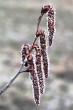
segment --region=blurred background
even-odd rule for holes
[[[49,3],[50,2],[56,9],[56,33],[55,35],[53,44],[49,49],[50,67],[50,73],[49,77],[46,81],[46,89],[44,94],[42,95],[41,100],[41,104],[38,106],[34,104],[33,98],[31,81],[29,78],[29,74],[24,73],[19,76],[14,82],[8,90],[0,96],[0,110],[73,110],[73,0],[0,0],[0,89],[15,75],[19,68],[21,60],[20,57],[21,57],[21,53],[20,52],[22,44],[30,43],[31,44],[33,39],[35,35],[36,29],[37,20],[40,14],[40,10],[42,6]],[[44,29],[46,29],[46,19],[44,16],[41,26]]]

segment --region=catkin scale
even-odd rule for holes
[[[41,8],[41,14],[43,14],[43,16],[46,12],[47,13],[51,6],[50,4],[46,5]]]
[[[37,44],[34,44],[33,48],[35,48],[36,52],[36,62],[37,74],[39,82],[40,89],[40,93],[43,93],[44,91],[44,83],[42,71],[41,66],[41,50]]]

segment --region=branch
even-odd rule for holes
[[[19,70],[16,74],[9,82],[10,83],[7,83],[5,87],[3,87],[0,91],[0,95],[8,89],[13,82],[19,75],[19,74],[23,72],[27,72],[27,70],[23,71],[20,70],[23,68],[23,64],[21,65]]]

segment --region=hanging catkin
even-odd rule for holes
[[[43,66],[45,77],[46,79],[48,76],[48,60],[46,50],[46,41],[44,31],[42,29],[37,31],[39,32],[35,35],[38,37],[40,37],[40,41],[41,53],[43,62]]]
[[[35,68],[34,64],[35,65],[33,60],[34,60],[32,55],[29,55],[27,59],[28,59],[28,63],[29,65],[28,69],[32,77],[32,82],[34,94],[34,99],[36,104],[39,104],[40,102],[40,96],[39,89],[38,80]]]
[[[49,43],[49,47],[50,46],[52,45],[52,41],[54,36],[55,30],[56,32],[55,25],[55,12],[56,14],[54,7],[53,7],[49,4],[44,6],[41,8],[41,14],[38,20],[37,27],[37,32],[38,32],[41,20],[42,20],[43,15],[47,13],[47,28],[49,36],[48,34]]]
[[[44,84],[45,86],[44,81],[42,72],[41,63],[42,63],[41,60],[41,50],[37,44],[34,44],[33,48],[35,48],[36,52],[36,62],[37,74],[39,82],[40,89],[40,93],[43,93],[44,91]]]

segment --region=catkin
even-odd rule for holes
[[[40,93],[43,93],[44,91],[44,81],[41,67],[41,50],[37,44],[34,44],[33,48],[35,48],[36,52],[36,62],[37,74],[39,82],[40,89]]]
[[[40,31],[43,33],[40,35],[40,43],[42,55],[43,63],[43,65],[45,76],[46,79],[48,76],[48,60],[46,50],[46,43],[44,31]]]
[[[36,104],[39,104],[40,102],[40,93],[43,93],[44,91],[45,85],[44,81],[44,77],[47,78],[48,78],[49,67],[48,54],[46,50],[47,49],[47,45],[46,44],[47,40],[45,36],[46,36],[43,30],[41,29],[39,29],[40,23],[42,19],[43,15],[47,13],[47,31],[48,29],[47,33],[48,31],[47,37],[49,41],[49,46],[53,45],[52,44],[52,41],[54,36],[55,30],[55,11],[53,7],[50,4],[43,6],[41,10],[41,14],[38,19],[37,25],[36,36],[32,45],[31,44],[31,48],[29,44],[26,44],[22,46],[22,64],[27,67],[26,71],[29,72],[30,72],[32,82],[34,94],[34,99]],[[36,53],[35,57],[33,57],[32,52],[34,48]],[[38,38],[40,43],[39,46],[36,42]],[[43,73],[44,71],[44,75]]]
[[[40,37],[40,42],[41,52],[43,63],[43,67],[45,75],[45,78],[49,77],[48,76],[48,60],[46,50],[46,42],[45,35],[43,30],[38,30],[37,34],[35,35],[38,37]]]
[[[48,12],[47,27],[48,27],[49,35],[49,46],[53,45],[52,44],[52,41],[54,36],[55,30],[55,11],[53,7],[50,7],[49,11]]]
[[[34,99],[36,104],[39,104],[40,102],[40,97],[39,88],[37,75],[35,69],[34,65],[34,61],[32,60],[34,60],[32,55],[29,55],[27,59],[28,59],[29,68],[28,69],[30,73],[32,78],[32,82],[34,93]]]
[[[48,37],[49,41],[49,46],[53,45],[52,44],[52,41],[54,36],[55,30],[55,9],[49,4],[44,6],[41,8],[41,14],[38,20],[37,27],[37,32],[38,32],[41,20],[42,20],[43,15],[47,13],[47,17],[48,15],[47,20],[47,29],[49,33]]]
[[[28,53],[29,55],[29,46],[30,48],[29,44],[24,44],[22,45],[21,54],[22,62],[24,65],[25,62],[25,58],[26,60]]]

